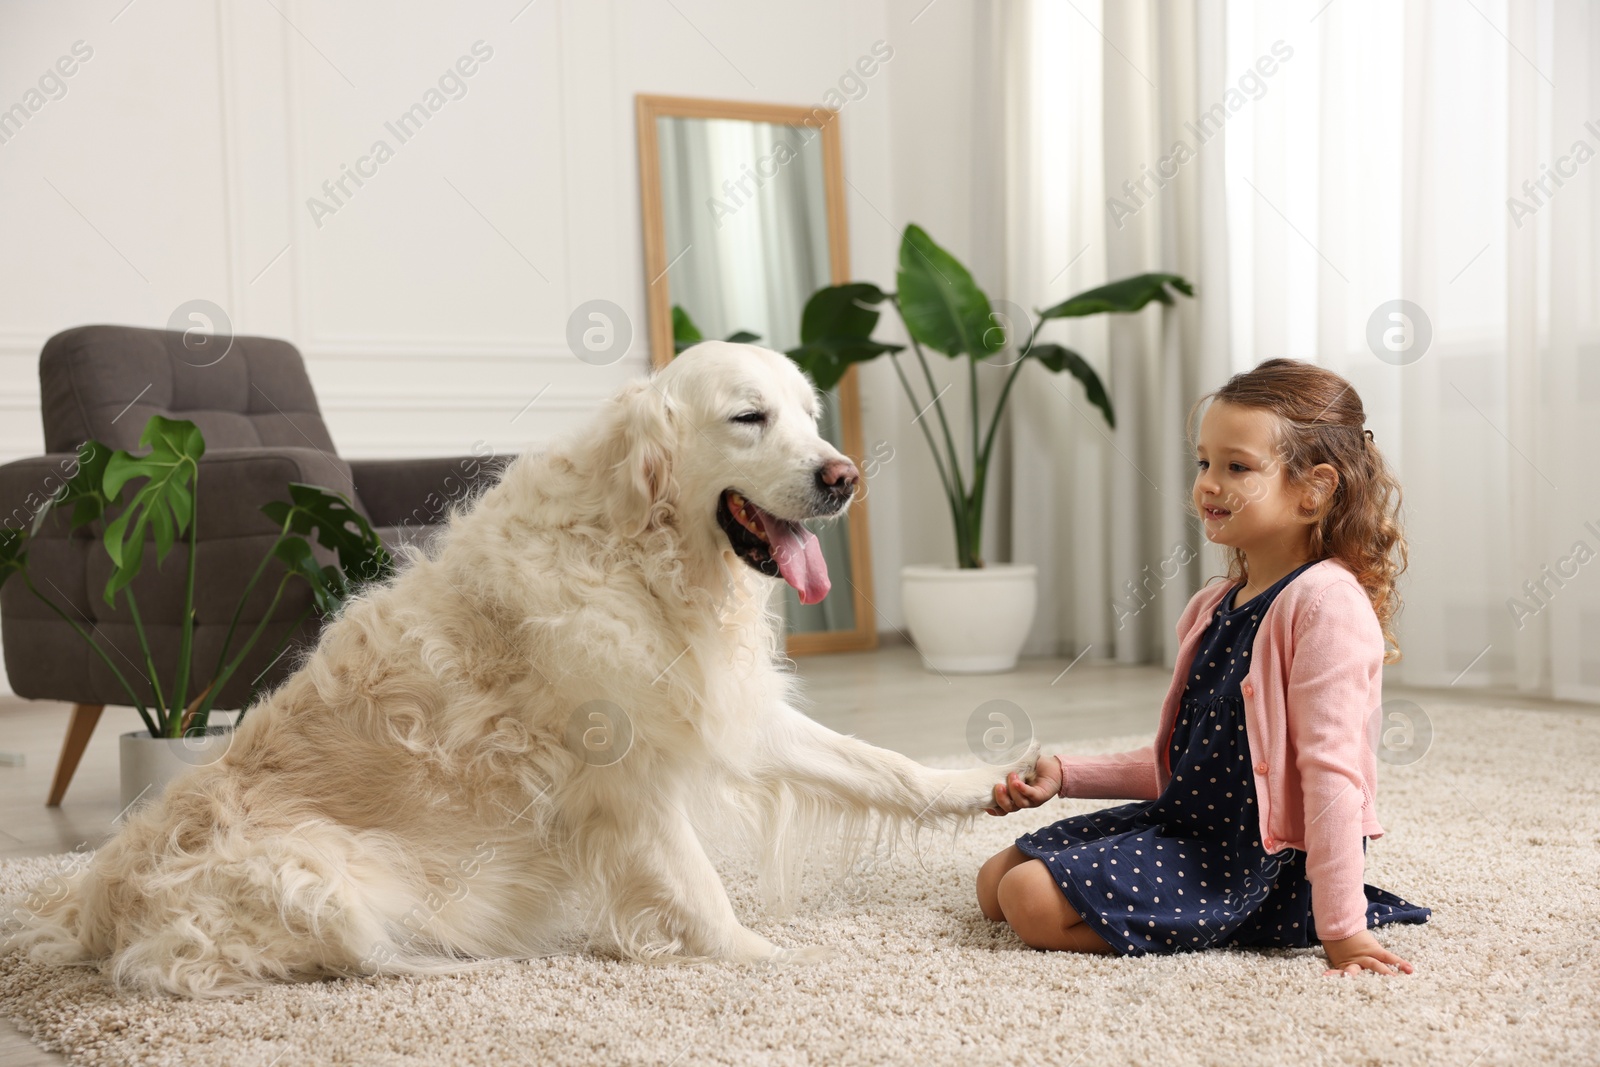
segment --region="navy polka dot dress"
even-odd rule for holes
[[[1165,954],[1221,946],[1301,947],[1318,944],[1303,851],[1288,849],[1270,855],[1262,848],[1240,683],[1249,669],[1250,648],[1262,617],[1278,592],[1316,560],[1297,568],[1245,604],[1230,606],[1237,588],[1224,597],[1200,643],[1191,667],[1170,743],[1171,782],[1156,800],[1127,804],[1058,822],[1016,839],[1018,850],[1045,863],[1071,907],[1117,952],[1124,955]],[[1432,912],[1368,885],[1367,927],[1392,922],[1425,923]]]

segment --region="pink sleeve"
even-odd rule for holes
[[[1323,940],[1340,940],[1367,929],[1362,838],[1363,810],[1368,803],[1363,766],[1368,740],[1369,696],[1374,674],[1382,671],[1383,638],[1369,600],[1360,589],[1341,583],[1329,587],[1296,629],[1287,691],[1287,725],[1303,792],[1306,862],[1318,935]]]
[[[1057,796],[1090,799],[1156,800],[1159,790],[1153,744],[1133,751],[1100,756],[1069,757],[1057,756],[1062,772],[1062,784]]]

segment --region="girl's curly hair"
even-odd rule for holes
[[[1385,639],[1385,664],[1402,658],[1390,624],[1401,604],[1395,583],[1407,565],[1407,544],[1400,520],[1401,487],[1364,424],[1366,418],[1360,397],[1346,379],[1330,370],[1302,360],[1275,357],[1231,378],[1220,388],[1199,398],[1190,409],[1186,429],[1192,447],[1197,439],[1197,415],[1208,398],[1265,410],[1277,416],[1274,446],[1265,474],[1280,463],[1290,486],[1300,489],[1310,484],[1307,476],[1312,467],[1327,462],[1339,472],[1339,481],[1331,496],[1320,496],[1315,509],[1301,511],[1310,526],[1310,548],[1314,559],[1336,557],[1353,571],[1371,600]],[[1228,579],[1235,583],[1249,580],[1244,552],[1227,547]]]

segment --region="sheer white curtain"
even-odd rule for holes
[[[1037,384],[1016,404],[1010,510],[1013,556],[1046,568],[1034,650],[1170,661],[1167,637],[1178,609],[1220,559],[1208,552],[1171,579],[1170,544],[1199,542],[1178,509],[1191,475],[1181,436],[1182,412],[1194,397],[1273,355],[1311,360],[1344,374],[1361,394],[1377,441],[1401,473],[1411,554],[1396,631],[1404,655],[1389,677],[1417,685],[1496,685],[1578,699],[1600,699],[1600,419],[1600,332],[1596,320],[1600,89],[1591,68],[1600,48],[1600,17],[1583,0],[1333,0],[1196,5],[1023,3],[998,13],[1008,63],[1008,178],[1009,288],[1035,305],[1136,270],[1169,269],[1194,278],[1200,298],[1159,329],[1152,318],[1062,334],[1100,368],[1118,405],[1119,428],[1101,435],[1072,383]],[[1143,576],[1149,605],[1130,622],[1125,580]],[[1191,152],[1161,168],[1181,140]]]
[[[1040,567],[1040,608],[1027,651],[1142,662],[1170,660],[1177,654],[1172,625],[1204,574],[1220,573],[1221,561],[1185,514],[1191,474],[1183,422],[1190,401],[1228,375],[1227,240],[1220,141],[1201,143],[1183,127],[1222,96],[1223,4],[1059,2],[999,4],[995,13],[1005,82],[1004,231],[1007,236],[1002,293],[1021,306],[1038,309],[1117,277],[1156,270],[1178,272],[1193,281],[1202,299],[1182,302],[1175,314],[1052,323],[1041,336],[1073,347],[1095,366],[1113,400],[1118,424],[1110,429],[1074,380],[1028,365],[1013,397],[1005,491],[1011,559]],[[1181,161],[1169,157],[1179,138],[1196,150]],[[1132,211],[1107,211],[1111,196]]]
[[[1235,3],[1229,11],[1229,66],[1236,67],[1276,38],[1306,40],[1283,70],[1283,88],[1227,126],[1236,360],[1244,367],[1276,354],[1311,360],[1349,377],[1366,404],[1376,439],[1400,471],[1411,554],[1396,631],[1404,656],[1390,676],[1418,685],[1493,685],[1588,700],[1600,697],[1600,567],[1586,564],[1600,552],[1600,450],[1590,433],[1600,396],[1595,317],[1596,181],[1583,162],[1600,148],[1593,66],[1600,23],[1581,0],[1458,3],[1439,0],[1341,0],[1326,7]],[[1375,313],[1398,331],[1375,345],[1368,329]],[[1381,307],[1394,299],[1416,305],[1403,321]]]

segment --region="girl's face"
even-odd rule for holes
[[[1253,548],[1293,549],[1308,535],[1308,522],[1297,514],[1297,505],[1311,506],[1314,496],[1289,484],[1284,465],[1274,451],[1272,430],[1276,416],[1264,409],[1218,401],[1209,406],[1201,422],[1197,447],[1193,497],[1209,541],[1248,551]]]

